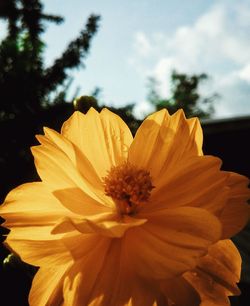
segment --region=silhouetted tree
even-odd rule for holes
[[[40,36],[45,30],[45,22],[53,22],[59,24],[63,21],[63,17],[43,13],[43,6],[39,0],[9,0],[0,2],[0,17],[7,22],[7,34],[0,44],[0,123],[1,141],[0,164],[0,179],[2,183],[0,197],[4,196],[8,190],[22,182],[24,178],[28,181],[34,173],[29,147],[34,144],[34,135],[40,131],[42,126],[46,124],[52,127],[58,127],[62,118],[65,118],[67,113],[72,113],[73,105],[65,103],[67,90],[70,83],[69,70],[83,65],[83,61],[87,56],[90,46],[91,39],[98,29],[99,16],[93,14],[89,17],[85,27],[80,33],[77,38],[70,42],[66,49],[54,62],[50,67],[45,67],[43,56],[45,45]]]
[[[213,103],[217,95],[213,95],[207,98],[202,98],[198,92],[200,83],[208,78],[206,74],[194,75],[180,74],[173,70],[171,77],[171,82],[172,86],[171,91],[171,96],[168,98],[163,98],[159,93],[157,89],[157,81],[153,78],[149,78],[149,91],[148,98],[149,102],[155,106],[156,110],[167,108],[171,114],[175,112],[182,107],[187,117],[196,116],[203,118],[208,118],[214,113]]]
[[[50,67],[46,68],[43,61],[43,53],[45,45],[41,39],[41,34],[45,31],[44,22],[50,22],[61,23],[64,19],[59,16],[44,14],[41,2],[37,0],[9,0],[0,2],[0,17],[6,19],[8,26],[8,32],[6,38],[1,42],[0,49],[0,118],[14,118],[17,115],[25,113],[36,113],[46,106],[48,107],[56,101],[57,103],[65,101],[64,88],[56,92],[60,85],[67,85],[67,81],[69,81],[68,70],[79,66],[88,53],[91,39],[97,30],[99,17],[94,15],[90,16],[87,22],[86,27],[75,40],[70,43],[60,57],[59,56]]]

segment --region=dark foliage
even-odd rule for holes
[[[157,88],[157,81],[153,78],[149,78],[149,91],[148,98],[149,102],[153,104],[158,111],[163,108],[167,108],[171,115],[172,114],[182,107],[187,117],[196,116],[200,118],[208,118],[214,113],[213,103],[217,95],[213,95],[207,98],[201,98],[199,92],[199,87],[200,83],[208,78],[207,74],[194,75],[180,74],[173,70],[171,77],[171,81],[172,87],[171,94],[170,98],[164,98],[158,93]]]
[[[35,173],[33,163],[29,149],[35,142],[34,135],[41,132],[42,126],[46,125],[56,128],[65,119],[66,115],[73,112],[72,104],[66,103],[66,94],[67,86],[70,81],[69,74],[70,69],[79,67],[87,56],[92,38],[98,28],[99,16],[93,15],[89,17],[85,27],[76,38],[71,42],[63,53],[55,61],[50,67],[46,68],[43,61],[44,44],[40,37],[44,31],[46,22],[62,23],[63,17],[43,13],[43,6],[39,0],[12,0],[0,2],[0,16],[7,21],[8,31],[6,38],[0,43],[0,123],[1,139],[0,164],[0,179],[2,183],[0,196],[2,200],[8,190],[21,183],[34,177]]]

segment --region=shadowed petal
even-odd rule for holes
[[[171,303],[172,305],[179,306],[199,306],[200,304],[200,299],[199,295],[195,289],[182,277],[175,277],[177,278],[173,278],[168,281],[162,281],[161,284],[161,289],[165,295],[167,300],[168,299]]]
[[[108,237],[118,238],[122,237],[127,230],[134,227],[140,226],[148,221],[145,219],[141,219],[133,218],[128,216],[124,216],[124,218],[120,220],[117,218],[117,214],[105,213],[86,218],[85,220],[69,218],[64,218],[60,220],[58,224],[56,224],[51,233],[53,234],[64,233],[77,230],[82,233],[88,234],[92,233],[97,234]]]
[[[88,249],[86,248],[79,258],[79,261],[75,256],[76,260],[74,265],[73,265],[64,281],[64,304],[62,305],[69,306],[88,305],[91,293],[96,282],[98,282],[100,273],[101,270],[107,255],[110,244],[110,239],[100,239],[94,246]],[[71,238],[72,241],[68,240],[68,247],[74,249],[74,243]],[[79,239],[84,238],[79,236],[77,242],[81,242]],[[88,237],[89,243],[92,238]]]
[[[249,179],[243,176],[236,173],[230,173],[227,185],[230,189],[228,198],[229,198],[220,216],[220,220],[223,226],[222,239],[229,238],[235,235],[244,228],[244,227],[248,222],[250,218],[250,207],[247,203],[247,200],[250,199],[250,189],[247,187],[249,183]]]
[[[113,211],[110,207],[103,205],[92,198],[87,196],[86,195],[80,188],[66,188],[68,189],[63,189],[54,191],[53,194],[60,202],[62,205],[70,211],[77,214],[82,215],[83,217],[91,215],[93,215],[106,212],[107,213]],[[110,206],[112,206],[112,202],[110,198],[109,201],[105,201],[105,203],[110,203]]]
[[[158,279],[167,279],[182,274],[182,273],[195,267],[198,258],[205,254],[209,246],[220,238],[221,232],[221,225],[218,219],[207,211],[199,208],[187,207],[182,208],[168,209],[149,216],[148,222],[141,226],[130,230],[125,234],[126,245],[130,254],[134,262],[134,269],[141,275]]]
[[[237,249],[230,240],[221,240],[209,248],[208,254],[199,260],[197,267],[194,271],[185,273],[184,276],[199,293],[202,301],[204,301],[201,305],[229,306],[230,304],[228,296],[233,295],[239,295],[240,291],[236,284],[240,280],[241,259]]]
[[[68,305],[76,306],[81,305],[99,305],[108,306],[112,305],[119,306],[129,305],[138,306],[152,306],[160,293],[159,288],[152,282],[140,278],[136,275],[132,274],[129,263],[130,261],[123,249],[122,241],[115,239],[110,243],[109,248],[98,253],[98,248],[87,257],[85,261],[79,261],[71,271],[65,281],[64,291],[65,301],[65,306]]]

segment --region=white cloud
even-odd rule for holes
[[[250,83],[250,63],[246,64],[239,72],[239,76],[241,79],[246,81]]]
[[[164,96],[169,96],[170,92],[170,85],[169,80],[171,75],[171,71],[174,66],[175,68],[178,63],[176,63],[174,58],[168,57],[170,58],[163,58],[159,60],[154,69],[153,74],[154,76],[161,85],[159,88],[159,93]]]
[[[152,51],[152,47],[146,36],[143,32],[137,32],[135,35],[135,44],[136,52],[140,55],[144,57],[146,57],[150,55]]]
[[[5,38],[5,37],[7,33],[7,22],[0,20],[0,41]]]
[[[239,115],[246,112],[250,113],[250,41],[249,37],[250,27],[250,7],[246,1],[236,2],[220,0],[206,12],[202,15],[191,25],[185,25],[176,29],[172,36],[166,33],[158,33],[155,35],[146,35],[146,33],[140,33],[141,40],[135,39],[138,45],[145,43],[145,50],[151,50],[147,54],[147,58],[141,56],[142,54],[135,49],[135,53],[133,57],[133,66],[138,65],[145,78],[150,75],[155,77],[162,84],[161,93],[165,95],[169,95],[169,78],[172,70],[175,69],[180,72],[191,74],[196,73],[206,73],[212,77],[213,82],[209,82],[209,87],[205,88],[206,92],[211,94],[217,91],[221,96],[221,101],[216,104],[217,116],[228,116]]]
[[[134,109],[134,114],[136,117],[137,118],[142,120],[143,119],[148,115],[146,114],[152,113],[154,111],[154,107],[146,101],[142,101],[138,103],[137,103]]]

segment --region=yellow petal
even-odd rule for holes
[[[21,185],[10,192],[7,196],[4,203],[0,208],[0,214],[6,221],[3,225],[9,228],[16,227],[26,227],[29,232],[28,226],[46,226],[55,224],[58,220],[64,216],[71,216],[71,215],[50,192],[50,190],[41,182],[34,182]],[[39,227],[37,230],[39,231]]]
[[[33,280],[31,289],[29,295],[29,305],[32,306],[57,305],[61,304],[63,298],[62,295],[62,291],[63,279],[64,275],[69,267],[73,263],[67,263],[69,264],[52,267],[40,268],[36,274]]]
[[[199,156],[203,155],[202,147],[203,145],[203,133],[202,128],[200,122],[198,118],[189,118],[191,119],[187,119],[188,127],[189,125],[190,134],[191,140],[192,138],[193,145],[196,149]]]
[[[230,240],[221,240],[209,248],[209,251],[207,255],[200,259],[196,269],[192,272],[185,273],[184,276],[199,293],[202,301],[205,301],[200,305],[212,305],[225,306],[230,304],[228,296],[241,294],[236,284],[240,280],[241,259],[237,249]]]
[[[63,302],[62,306],[79,306],[78,302],[79,300],[78,294],[80,293],[82,281],[82,273],[78,272],[74,277],[72,281],[70,280],[69,276],[66,276],[65,280],[64,278],[63,289]]]
[[[236,173],[230,173],[227,185],[230,188],[228,200],[220,216],[220,221],[222,222],[223,228],[222,239],[229,238],[235,235],[244,228],[244,227],[248,222],[250,218],[250,208],[248,204],[247,205],[247,200],[250,199],[250,190],[248,187],[249,179],[243,176]]]
[[[108,253],[108,250],[110,245],[110,241],[106,239],[102,239],[91,248],[84,254],[82,254],[80,258],[75,263],[69,271],[64,281],[64,289],[63,293],[64,297],[64,303],[63,305],[67,306],[90,305],[90,296],[95,286],[96,282],[99,282],[100,278],[100,274]],[[117,259],[112,258],[113,262]]]
[[[79,148],[94,167],[100,178],[102,178],[106,176],[108,170],[114,165],[116,165],[126,160],[129,146],[132,141],[132,136],[130,130],[120,117],[105,109],[100,114],[91,108],[86,115],[79,112],[75,112],[63,125],[62,130],[62,134]]]
[[[63,206],[74,213],[82,215],[83,217],[111,211],[110,207],[101,204],[102,199],[98,202],[92,198],[87,196],[86,195],[80,188],[66,188],[68,189],[57,190],[53,192],[53,194],[60,202]],[[113,202],[108,202],[111,204],[109,204],[111,207],[112,203]],[[106,198],[105,200],[105,204],[107,204]],[[104,198],[103,196],[103,200],[104,202]]]
[[[42,145],[32,148],[32,152],[34,156],[35,160],[35,164],[39,175],[44,183],[50,188],[51,192],[58,190],[66,189],[71,188],[80,188],[82,191],[82,195],[84,195],[83,201],[98,202],[103,205],[108,204],[103,202],[104,197],[100,197],[100,192],[87,182],[66,154],[51,144]]]
[[[90,305],[95,306],[99,305],[108,306],[112,305],[121,306],[127,305],[144,306],[152,306],[159,295],[159,289],[154,282],[147,281],[140,278],[131,271],[129,263],[130,261],[128,254],[124,253],[122,240],[114,239],[110,244],[108,249],[101,249],[95,248],[83,261],[79,261],[70,272],[64,286],[65,305],[71,305],[75,306],[82,305]]]
[[[199,208],[187,207],[182,208],[168,209],[148,216],[148,222],[141,226],[128,231],[125,236],[127,251],[134,260],[134,269],[139,273],[145,277],[149,277],[157,279],[166,279],[174,277],[188,270],[192,269],[196,265],[198,258],[202,256],[206,253],[209,246],[220,238],[221,232],[221,225],[217,218],[205,210]]]
[[[71,258],[69,252],[63,243],[58,239],[53,238],[55,240],[49,239],[39,240],[35,238],[25,239],[26,238],[17,237],[12,230],[4,243],[6,244],[8,248],[19,255],[23,261],[36,266],[40,266],[44,265],[49,266],[64,264],[68,262]],[[32,229],[34,228],[30,227],[30,235],[32,235]],[[43,231],[43,228],[40,230]]]
[[[72,143],[66,138],[62,135],[53,130],[48,128],[44,128],[45,136],[37,136],[37,137],[41,144],[46,145],[53,145],[66,154],[85,179],[92,185],[99,189],[103,186],[100,178],[98,176],[90,162],[79,149],[79,148]]]
[[[181,161],[192,156],[196,156],[201,154],[201,150],[200,146],[202,141],[199,136],[201,133],[197,123],[187,121],[182,110],[180,110],[171,117],[166,110],[162,110],[151,115],[142,123],[137,132],[129,151],[129,161],[139,167],[149,170],[156,185],[157,183],[157,179],[163,175],[167,175],[174,166]],[[197,130],[199,134],[195,134]]]
[[[4,226],[8,227],[11,230],[5,242],[8,247],[14,252],[18,254],[24,261],[34,265],[38,265],[45,263],[57,261],[56,255],[58,258],[58,262],[67,260],[69,258],[69,254],[63,244],[58,239],[61,237],[52,236],[50,233],[53,227],[62,216],[72,216],[50,193],[44,184],[40,182],[38,183],[30,183],[22,185],[16,188],[9,193],[0,209],[1,216],[6,219]]]
[[[89,254],[92,254],[92,251],[96,249],[104,253],[105,250],[109,247],[110,239],[111,238],[101,237],[100,235],[96,234],[84,234],[77,232],[71,232],[65,235],[64,235],[62,239],[61,240],[62,242],[70,253],[74,261],[78,261],[82,259]]]
[[[221,161],[220,159],[210,156],[200,156],[191,158],[185,162],[185,164],[176,165],[176,168],[174,169],[164,177],[161,178],[162,182],[162,185],[156,185],[155,189],[153,189],[150,200],[150,205],[143,205],[143,211],[150,213],[158,209],[164,209],[167,207],[192,206],[205,208],[214,213],[220,213],[227,200],[229,191],[226,185],[226,181],[228,177],[228,173],[220,171]]]
[[[112,162],[112,165],[116,165],[124,162],[127,158],[128,154],[128,150],[133,140],[133,137],[130,130],[124,121],[120,117],[108,110],[108,109],[104,108],[100,113],[100,117],[104,132],[104,137],[107,145],[108,153]]]
[[[117,214],[105,213],[86,218],[85,220],[69,218],[64,218],[52,229],[52,234],[64,233],[76,230],[82,233],[88,234],[92,233],[95,234],[99,234],[103,236],[109,237],[118,238],[122,237],[127,230],[131,228],[139,226],[143,224],[148,221],[145,219],[139,219],[126,216],[121,220],[117,219]]]

